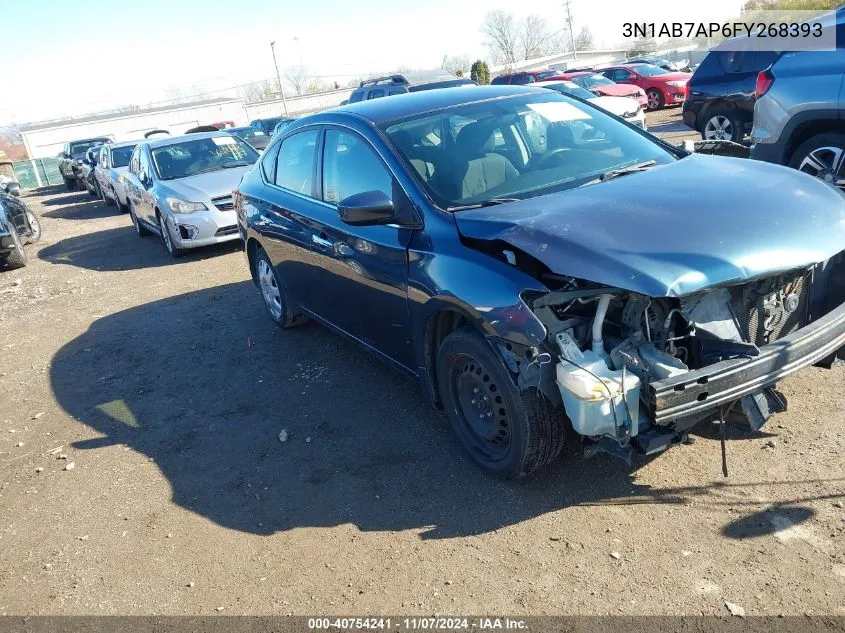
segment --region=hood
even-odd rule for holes
[[[243,174],[251,169],[252,165],[220,170],[177,179],[161,181],[161,186],[165,187],[178,197],[190,202],[205,202],[212,198],[231,194],[233,189],[239,184]]]
[[[112,167],[111,169],[115,174],[119,176],[128,173],[128,166],[124,166],[122,167]]]
[[[613,84],[611,85],[604,85],[596,86],[592,89],[598,92],[602,95],[608,96],[625,97],[634,97],[638,95],[641,89],[639,87],[627,84]]]
[[[691,78],[691,73],[683,72],[668,72],[663,74],[647,78],[665,82],[672,81],[687,81]]]
[[[631,98],[603,96],[591,98],[589,101],[601,108],[617,116],[623,116],[624,114],[635,113],[640,109],[639,103],[635,100]]]
[[[593,185],[512,203],[454,213],[458,230],[464,236],[484,240],[500,240],[536,258],[554,272],[655,297],[684,295],[714,286],[725,285],[819,263],[845,249],[845,196],[828,184],[792,169],[747,159],[692,155],[679,161]]]

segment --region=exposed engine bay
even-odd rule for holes
[[[775,371],[756,377],[757,383],[748,382],[729,400],[716,391],[726,384],[736,391],[742,364],[771,357],[778,347],[772,344],[803,332],[802,328],[819,319],[844,301],[845,258],[840,254],[825,263],[760,279],[708,289],[679,297],[650,297],[616,288],[603,288],[573,279],[565,280],[560,288],[541,296],[529,298],[529,305],[548,332],[545,351],[554,360],[554,381],[564,408],[576,432],[597,442],[613,443],[613,451],[625,457],[631,453],[631,444],[645,453],[657,452],[680,440],[690,427],[715,413],[744,416],[753,429],[759,429],[772,414],[785,410],[785,403],[774,389]],[[834,341],[833,353],[807,363],[832,362],[838,353],[845,356],[845,348]],[[710,367],[719,371],[720,386],[713,385]],[[693,401],[675,406],[672,398]]]

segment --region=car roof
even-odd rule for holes
[[[105,144],[112,148],[119,148],[126,147],[135,146],[144,140],[134,140],[132,141],[125,141],[117,143],[111,143]]]
[[[232,136],[223,131],[217,131],[215,132],[206,132],[187,134],[176,136],[167,137],[151,140],[147,140],[146,142],[150,149],[178,144],[185,141],[204,139],[208,138],[226,136]]]
[[[110,142],[111,140],[110,138],[103,136],[97,137],[92,137],[80,139],[72,140],[74,141],[69,141],[69,145],[70,144],[84,143],[94,141],[105,141]]]
[[[469,85],[455,87],[413,92],[348,104],[326,111],[326,113],[343,113],[356,114],[377,124],[383,123],[427,112],[464,104],[470,104],[498,98],[512,97],[522,95],[536,94],[536,88],[525,86],[491,85],[484,86]],[[313,120],[310,116],[307,120]]]

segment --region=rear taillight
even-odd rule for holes
[[[771,87],[774,81],[774,77],[768,69],[759,72],[757,76],[755,90],[755,97],[758,99],[764,95]]]

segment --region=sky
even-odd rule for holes
[[[439,67],[445,55],[468,55],[471,59],[489,58],[480,29],[484,13],[497,8],[522,16],[532,13],[546,18],[553,32],[566,26],[563,0],[428,0],[424,3],[406,3],[393,0],[305,0],[249,0],[240,4],[229,0],[141,0],[137,2],[94,0],[67,2],[56,0],[3,0],[0,64],[4,77],[0,95],[0,124],[29,122],[108,109],[130,104],[143,105],[177,99],[180,93],[203,91],[210,97],[234,95],[236,86],[275,77],[269,41],[275,41],[280,70],[303,63],[311,75],[342,83],[363,75],[405,67],[423,69]],[[623,45],[623,22],[722,21],[738,15],[742,0],[710,0],[706,3],[690,3],[679,0],[570,0],[576,33],[583,25],[591,29],[598,49]]]

